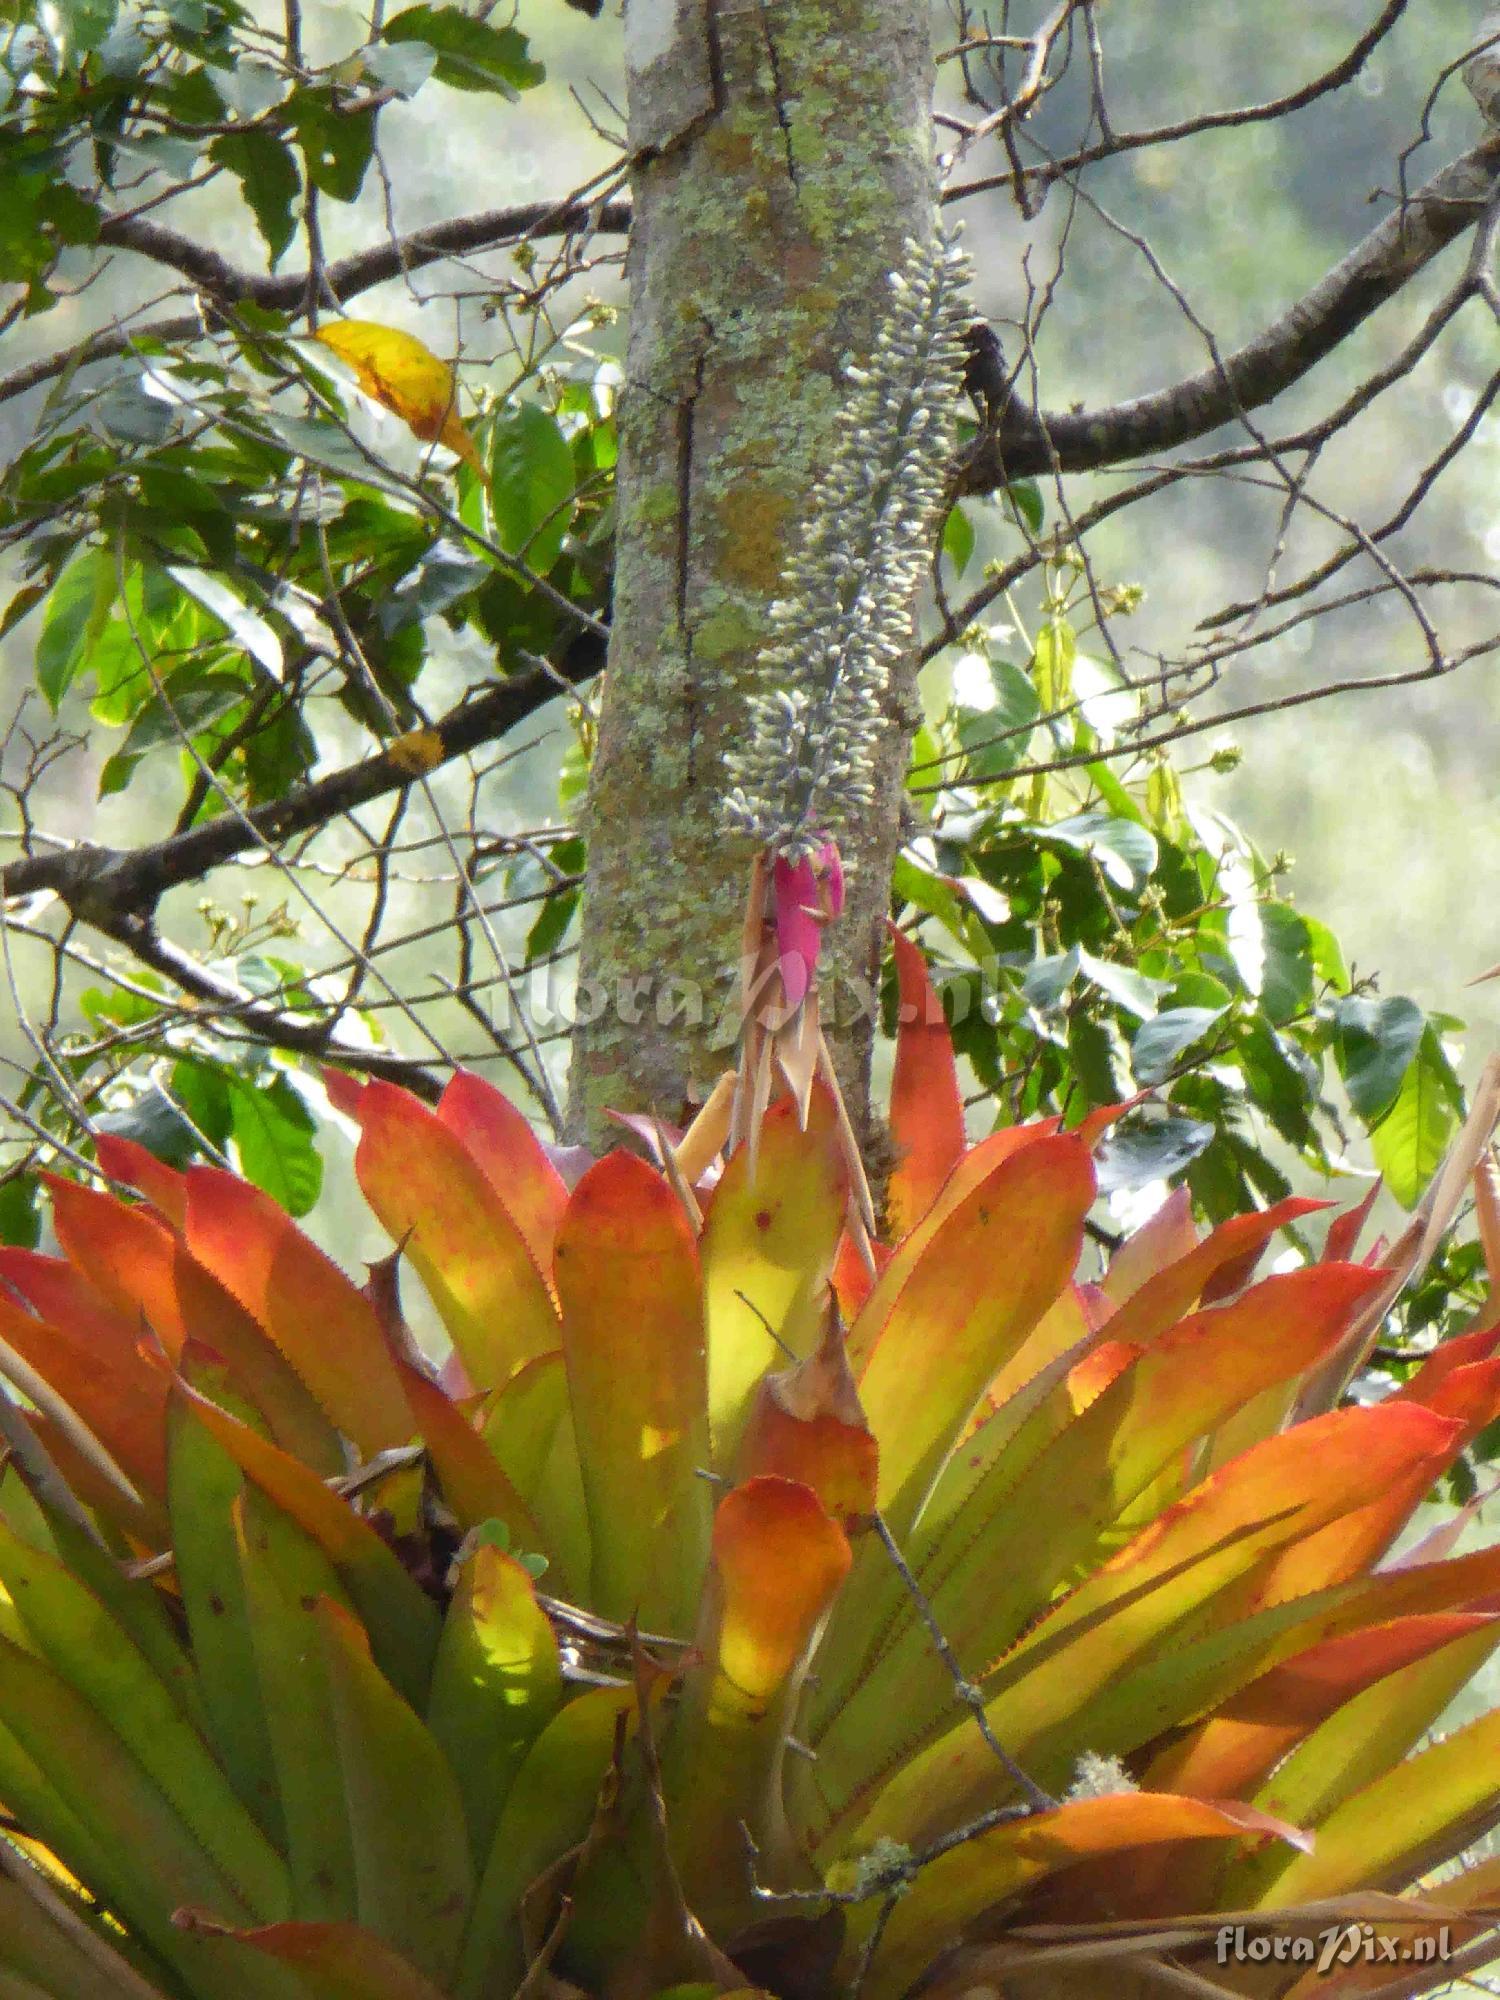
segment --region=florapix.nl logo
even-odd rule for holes
[[[1358,1963],[1405,1966],[1446,1963],[1452,1955],[1448,1925],[1405,1937],[1388,1935],[1368,1921],[1330,1925],[1318,1931],[1294,1934],[1272,1930],[1252,1930],[1241,1924],[1223,1925],[1214,1938],[1217,1964],[1282,1962],[1307,1963],[1323,1974]]]

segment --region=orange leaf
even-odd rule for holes
[[[1142,1226],[1124,1240],[1113,1255],[1100,1287],[1115,1309],[1119,1307],[1158,1271],[1192,1253],[1198,1242],[1192,1216],[1192,1201],[1189,1189],[1185,1185],[1173,1190]]]
[[[455,371],[411,333],[365,320],[344,319],[325,322],[314,337],[345,361],[365,393],[401,418],[419,439],[441,442],[485,477],[477,449],[458,416]]]
[[[192,1909],[180,1909],[172,1921],[185,1931],[232,1939],[239,1945],[290,1966],[313,1980],[317,2000],[444,2000],[441,1991],[376,1934],[349,1922],[293,1921],[239,1931]]]
[[[1084,1746],[1106,1753],[1159,1732],[1128,1687],[1129,1672],[1191,1614],[1224,1625],[1240,1578],[1257,1575],[1266,1557],[1343,1513],[1357,1511],[1401,1473],[1418,1464],[1429,1479],[1451,1451],[1456,1425],[1423,1409],[1391,1404],[1342,1410],[1266,1440],[1230,1463],[1165,1512],[1042,1617],[986,1678],[987,1712],[997,1736],[1043,1783],[1058,1758],[1067,1762]],[[971,1726],[950,1730],[904,1767],[870,1814],[863,1830],[918,1842],[995,1799],[995,1771],[988,1747]]]
[[[759,1475],[773,1475],[799,1482],[816,1493],[825,1510],[847,1530],[875,1509],[879,1450],[868,1427],[846,1359],[837,1313],[830,1312],[824,1340],[817,1352],[794,1368],[766,1376],[758,1389],[741,1445],[739,1476],[743,1481]]]
[[[864,1298],[849,1334],[850,1361],[857,1378],[862,1374],[870,1351],[900,1291],[925,1257],[931,1242],[952,1213],[1007,1160],[1056,1133],[1060,1121],[1054,1118],[999,1130],[969,1150],[960,1160],[937,1199],[914,1228],[881,1263],[880,1274]]]
[[[568,1200],[568,1189],[525,1115],[501,1090],[474,1073],[459,1071],[447,1084],[437,1106],[437,1118],[455,1135],[490,1182],[544,1272],[549,1270],[557,1229]]]
[[[1442,1341],[1432,1352],[1417,1371],[1396,1393],[1402,1397],[1432,1406],[1432,1396],[1442,1382],[1457,1371],[1491,1359],[1500,1345],[1500,1326],[1479,1329]]]
[[[889,1261],[892,1253],[887,1247],[877,1242],[869,1245],[876,1267],[873,1275],[861,1248],[847,1232],[840,1237],[830,1283],[846,1322],[852,1321],[863,1307],[879,1273]]]
[[[1413,1879],[1454,1856],[1493,1825],[1500,1802],[1500,1710],[1493,1709],[1401,1761],[1340,1802],[1319,1826],[1315,1851],[1297,1856],[1252,1898],[1256,1907],[1316,1899]]]
[[[111,1179],[137,1188],[173,1226],[181,1227],[185,1214],[186,1197],[185,1174],[163,1162],[138,1143],[122,1137],[99,1133],[94,1140],[99,1166]]]
[[[358,1114],[363,1131],[354,1162],[360,1185],[381,1223],[416,1267],[477,1389],[488,1390],[504,1382],[524,1362],[559,1346],[558,1316],[547,1285],[526,1240],[490,1178],[449,1124],[410,1094],[382,1081],[371,1081],[360,1096]]]
[[[1361,1230],[1382,1190],[1382,1181],[1376,1178],[1363,1199],[1352,1209],[1334,1217],[1330,1223],[1325,1243],[1324,1260],[1352,1260]]]
[[[1357,1266],[1321,1264],[1270,1277],[1229,1303],[1192,1314],[1145,1347],[1136,1370],[1129,1431],[1120,1459],[1120,1485],[1127,1494],[1139,1488],[1127,1468],[1153,1469],[1163,1464],[1167,1450],[1213,1430],[1225,1417],[1269,1385],[1303,1374],[1337,1344],[1355,1311],[1380,1283],[1379,1275]],[[1114,1342],[1118,1315],[1107,1323],[1108,1341],[1069,1377],[1082,1393],[1085,1379]]]
[[[906,1893],[888,1907],[872,1897],[852,1911],[848,1951],[857,1951],[881,1914],[887,1919],[865,1989],[872,2000],[898,2000],[937,1955],[960,1940],[964,1929],[990,1909],[1005,1904],[1037,1881],[1089,1858],[1180,1840],[1229,1839],[1253,1832],[1301,1841],[1296,1830],[1236,1802],[1203,1800],[1146,1792],[1128,1792],[1079,1800],[982,1834],[941,1854],[917,1873]]]
[[[24,1301],[39,1317],[62,1330],[78,1344],[106,1358],[126,1373],[138,1365],[142,1329],[138,1313],[122,1313],[106,1302],[71,1262],[10,1246],[0,1248],[0,1283]]]
[[[1111,1338],[1132,1342],[1149,1341],[1201,1301],[1207,1303],[1248,1279],[1255,1257],[1280,1228],[1303,1215],[1328,1206],[1326,1202],[1292,1196],[1266,1210],[1233,1218],[1220,1226],[1189,1253],[1144,1282],[1106,1324]]]
[[[325,1065],[319,1073],[330,1103],[336,1111],[345,1116],[357,1119],[359,1101],[366,1084],[362,1077]]]
[[[730,1491],[718,1508],[713,1527],[713,1557],[721,1603],[714,1664],[717,1701],[750,1717],[760,1713],[792,1674],[847,1573],[851,1558],[847,1539],[811,1490],[795,1481],[770,1476],[756,1478]]]
[[[1087,1150],[1072,1135],[1056,1135],[1031,1143],[1002,1160],[940,1223],[921,1262],[906,1278],[872,1342],[859,1383],[867,1419],[881,1446],[881,1496],[893,1533],[904,1535],[980,1397],[1071,1279],[1095,1185]],[[851,1349],[856,1345],[893,1269],[894,1259],[852,1330]]]
[[[1492,1953],[1497,1911],[1500,1906],[1500,1858],[1491,1858],[1402,1899],[1380,1896],[1379,1903],[1390,1907],[1351,1908],[1335,1963],[1326,1969],[1314,1964],[1285,1996],[1285,2000],[1352,2000],[1359,1994],[1370,2000],[1393,2000],[1390,1961],[1377,1945],[1367,1957],[1362,1919],[1372,1922],[1374,1939],[1389,1939],[1395,1944],[1407,1987],[1400,2000],[1408,2000],[1420,1991],[1464,1991],[1462,1968],[1452,1962],[1463,1948],[1485,1938]],[[1476,1963],[1465,1951],[1465,1964]]]
[[[821,1625],[850,1568],[851,1552],[845,1535],[807,1486],[769,1475],[735,1487],[719,1504],[713,1527],[713,1570],[696,1660],[691,1661],[663,1763],[663,1792],[674,1857],[690,1906],[710,1928],[736,1928],[759,1916],[747,1863],[746,1831],[755,1843],[757,1880],[804,1879],[805,1863],[796,1856],[782,1801],[787,1727],[799,1695],[805,1664]]]
[[[166,1488],[165,1423],[166,1387],[159,1375],[130,1356],[130,1366],[123,1365],[116,1355],[25,1312],[0,1295],[0,1338],[57,1391],[143,1494],[164,1501]]]
[[[1370,1568],[1383,1556],[1428,1492],[1436,1472],[1420,1462],[1397,1473],[1370,1505],[1346,1516],[1286,1550],[1261,1579],[1253,1602],[1271,1604],[1319,1590]],[[1456,1422],[1447,1458],[1435,1471],[1441,1473],[1494,1415],[1500,1395],[1500,1362],[1487,1361],[1436,1375],[1425,1394],[1416,1393],[1420,1376],[1388,1400],[1388,1407],[1422,1407]]]
[[[257,1404],[281,1444],[327,1472],[342,1469],[338,1442],[314,1398],[309,1381],[296,1371],[297,1356],[278,1351],[268,1333],[188,1250],[182,1238],[150,1210],[60,1179],[52,1185],[54,1225],[61,1245],[76,1268],[86,1272],[133,1332],[132,1348],[145,1333],[156,1337],[171,1360],[178,1359],[188,1336],[214,1350]],[[239,1186],[230,1175],[218,1177]]]
[[[329,1417],[366,1457],[410,1439],[415,1427],[401,1384],[389,1359],[377,1317],[369,1301],[268,1196],[229,1173],[199,1166],[188,1171],[187,1241],[193,1255],[261,1326],[296,1370]]]
[[[1409,1617],[1335,1637],[1273,1666],[1153,1759],[1144,1776],[1146,1786],[1202,1797],[1253,1796],[1282,1757],[1345,1704],[1389,1675],[1494,1622],[1485,1614],[1462,1612]],[[1195,1866],[1186,1856],[1165,1855],[1135,1871],[1128,1886],[1128,1906],[1117,1913],[1144,1916],[1195,1906],[1208,1895],[1207,1883],[1185,1881],[1183,1871]]]
[[[899,985],[899,1019],[890,1103],[890,1127],[899,1155],[888,1181],[887,1205],[890,1233],[897,1238],[906,1234],[929,1208],[966,1148],[963,1105],[949,1031],[922,952],[893,924],[889,925]]]

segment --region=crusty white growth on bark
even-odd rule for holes
[[[773,639],[762,660],[768,688],[751,700],[748,744],[728,760],[735,787],[725,800],[725,824],[792,862],[817,852],[834,820],[846,822],[874,806],[886,684],[911,648],[911,605],[936,539],[956,445],[966,311],[963,287],[967,263],[954,242],[909,244],[902,267],[890,275],[890,305],[867,362],[844,369],[854,387],[839,435],[810,496],[806,527],[786,566],[782,596],[770,608]]]

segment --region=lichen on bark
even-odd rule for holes
[[[579,971],[584,1002],[574,1043],[573,1114],[580,1135],[602,1141],[606,1109],[653,1109],[670,1119],[701,1098],[732,1055],[729,1022],[751,841],[726,835],[721,809],[774,634],[771,607],[850,397],[844,365],[868,354],[905,244],[930,240],[937,227],[927,12],[901,0],[629,0],[627,24],[634,207],[629,341],[622,401],[613,639],[588,817],[591,866]],[[915,711],[914,658],[892,674],[871,802],[850,823],[830,826],[847,863],[850,901],[830,943],[823,998],[834,1054],[852,1103],[865,1097],[872,995],[898,825],[900,782]]]

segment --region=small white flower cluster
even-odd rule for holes
[[[831,831],[870,803],[882,702],[891,669],[911,645],[911,603],[932,552],[955,446],[967,311],[963,295],[968,262],[951,239],[939,236],[926,245],[908,244],[903,267],[890,275],[891,305],[867,364],[844,371],[855,389],[811,498],[809,525],[784,574],[782,596],[771,610],[775,637],[762,659],[771,690],[754,699],[748,743],[729,763],[733,787],[724,805],[727,826],[793,862],[814,852]]]
[[[1073,1781],[1065,1795],[1067,1803],[1138,1792],[1140,1788],[1125,1769],[1118,1757],[1105,1755],[1092,1751],[1084,1751],[1077,1760]]]

